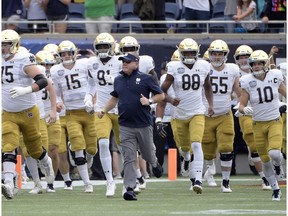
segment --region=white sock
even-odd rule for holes
[[[201,182],[202,182],[202,175],[204,159],[201,143],[199,142],[193,142],[191,145],[193,151],[194,159],[193,167],[195,174],[195,178]]]
[[[26,163],[29,170],[32,178],[34,182],[38,182],[40,181],[38,169],[37,160],[31,157],[27,157],[26,159]]]
[[[69,172],[65,174],[61,174],[64,181],[64,182],[68,181],[72,181],[71,180]]]
[[[105,176],[107,181],[109,182],[113,181],[112,170],[112,160],[109,148],[109,139],[104,138],[99,140],[99,151],[100,159]]]

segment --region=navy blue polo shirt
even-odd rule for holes
[[[158,84],[153,79],[151,75],[145,74],[135,70],[132,74],[128,76],[121,70],[120,75],[115,78],[114,85],[114,91],[110,94],[118,99],[119,121],[119,125],[127,127],[140,128],[149,126],[153,124],[153,117],[150,111],[150,106],[143,106],[140,101],[141,95],[142,93],[148,99],[151,91],[154,95],[159,94],[163,92]]]

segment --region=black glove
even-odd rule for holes
[[[281,114],[286,112],[286,108],[287,110],[286,105],[283,105],[279,107],[279,111]]]
[[[169,126],[168,125],[168,124],[161,122],[157,122],[156,125],[156,127],[158,135],[159,135],[163,138],[165,138],[167,135],[167,131],[166,133],[165,127]]]

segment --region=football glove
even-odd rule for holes
[[[280,101],[279,104],[279,111],[281,114],[286,112],[286,103]]]
[[[114,84],[114,77],[111,75],[106,75],[105,73],[104,77],[105,81],[109,84]]]
[[[252,107],[247,106],[245,107],[244,107],[243,111],[245,115],[252,115],[253,113],[253,111]]]
[[[86,113],[87,112],[89,113],[93,111],[94,107],[92,99],[92,95],[88,94],[86,94],[85,97],[84,101]]]
[[[29,87],[15,87],[10,90],[10,95],[13,99],[14,98],[30,93],[32,93],[32,86],[27,86]]]
[[[237,110],[234,114],[235,117],[239,117],[244,115],[238,111],[240,110]]]
[[[158,135],[159,135],[163,138],[165,138],[167,135],[167,133],[165,129],[168,125],[165,123],[161,122],[157,122],[156,125],[156,127]]]

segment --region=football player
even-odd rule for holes
[[[234,130],[234,121],[231,109],[231,94],[234,90],[238,97],[240,97],[241,91],[239,84],[239,69],[236,64],[226,63],[229,52],[229,48],[225,41],[221,40],[213,40],[209,47],[208,51],[210,62],[210,80],[212,85],[213,93],[214,114],[212,117],[206,114],[205,121],[205,127],[202,144],[205,162],[207,167],[204,177],[206,179],[209,186],[217,186],[213,176],[215,173],[215,161],[217,150],[220,154],[222,176],[221,191],[224,193],[230,193],[232,192],[229,181],[232,164],[233,154]],[[208,107],[206,100],[204,104]]]
[[[103,108],[110,97],[110,93],[113,89],[114,78],[119,75],[122,67],[122,62],[118,60],[118,56],[114,56],[115,44],[115,39],[110,33],[101,33],[96,38],[93,45],[95,50],[96,56],[90,58],[88,62],[89,66],[89,75],[91,79],[88,83],[88,88],[90,92],[86,93],[85,102],[88,112],[94,111],[97,113],[96,117],[96,131],[99,147],[99,151],[100,159],[107,183],[106,197],[111,197],[115,195],[116,186],[113,180],[112,163],[111,153],[109,147],[110,141],[109,141],[111,130],[113,130],[116,144],[120,144],[119,135],[118,112],[117,106],[116,108],[110,110],[101,120],[98,116],[98,114]],[[95,106],[93,104],[93,98],[96,92],[96,98],[97,98]]]
[[[195,171],[195,183],[192,181],[192,189],[198,194],[202,194],[202,180],[203,158],[202,146],[201,145],[204,130],[204,126],[205,116],[204,118],[205,108],[202,98],[202,92],[204,91],[209,104],[208,113],[210,116],[214,114],[213,107],[213,98],[212,89],[209,78],[209,72],[210,70],[209,63],[203,60],[198,59],[199,47],[197,43],[192,38],[186,38],[180,42],[178,49],[181,61],[172,61],[167,64],[167,75],[165,80],[161,86],[166,95],[166,99],[165,100],[175,106],[172,118],[174,118],[177,135],[178,133],[177,140],[184,156],[184,158],[189,158],[191,148],[193,152],[194,156],[193,168],[191,165],[190,169]],[[173,86],[175,97],[170,97],[167,93],[170,86]]]
[[[269,56],[262,50],[257,50],[252,52],[249,58],[249,62],[252,73],[246,75],[241,77],[240,81],[242,92],[240,100],[239,111],[243,114],[248,115],[252,114],[254,137],[256,144],[257,151],[263,163],[263,171],[273,191],[272,197],[272,201],[280,201],[281,193],[277,180],[281,174],[281,168],[280,168],[282,157],[281,151],[282,141],[282,130],[283,122],[279,110],[279,93],[283,95],[286,99],[286,87],[283,82],[283,74],[277,69],[269,70]],[[248,106],[248,101],[250,101],[251,106]]]
[[[13,179],[15,171],[16,161],[16,149],[19,145],[20,132],[22,132],[23,137],[27,150],[31,156],[39,161],[39,164],[44,172],[48,183],[53,183],[54,179],[54,175],[51,158],[47,154],[46,150],[42,147],[40,129],[40,120],[39,110],[36,104],[36,96],[34,92],[41,90],[47,86],[47,80],[36,65],[35,57],[33,54],[24,52],[17,52],[20,45],[20,36],[13,30],[5,30],[1,32],[2,54],[2,152],[3,154],[2,161],[4,180],[4,184],[2,184],[2,194],[8,199],[13,199],[13,194],[14,184]]]
[[[47,91],[46,89],[42,91],[42,99],[44,103],[45,116],[48,133],[48,137],[49,153],[51,154],[53,163],[54,170],[55,174],[59,169],[65,183],[64,190],[72,190],[72,182],[70,178],[69,171],[69,164],[67,158],[67,153],[66,140],[62,143],[61,136],[61,124],[60,120],[59,113],[56,114],[56,121],[52,125],[49,119],[51,115],[51,112],[56,112],[56,93],[53,85],[53,91]],[[45,73],[49,81],[53,84],[50,72],[51,67],[57,63],[54,56],[50,53],[52,52],[42,50],[36,53],[36,63],[44,67],[45,67]],[[49,101],[54,101],[55,97],[55,104]]]
[[[243,138],[249,149],[249,156],[254,164],[256,169],[262,180],[262,189],[265,190],[271,190],[271,188],[263,172],[261,159],[260,158],[257,152],[256,145],[253,134],[253,131],[252,126],[253,128],[252,116],[250,115],[246,115],[244,116],[239,114],[239,111],[236,111],[236,116],[238,117],[239,115],[239,123],[243,136]],[[246,74],[249,74],[251,71],[248,59],[253,51],[251,47],[246,45],[240,45],[236,50],[234,55],[235,63],[239,66],[240,70],[240,76],[242,76]]]
[[[77,59],[77,49],[74,43],[65,39],[58,45],[58,54],[60,57],[62,63],[53,66],[50,70],[51,75],[56,91],[57,97],[60,98],[62,97],[62,101],[58,101],[57,108],[59,111],[65,104],[66,112],[66,123],[68,132],[68,136],[71,143],[71,150],[75,153],[74,158],[74,162],[83,181],[86,193],[93,193],[93,186],[89,178],[88,169],[92,166],[93,158],[97,151],[97,140],[95,128],[95,115],[92,113],[86,113],[83,101],[85,97],[88,79],[88,59]]]

